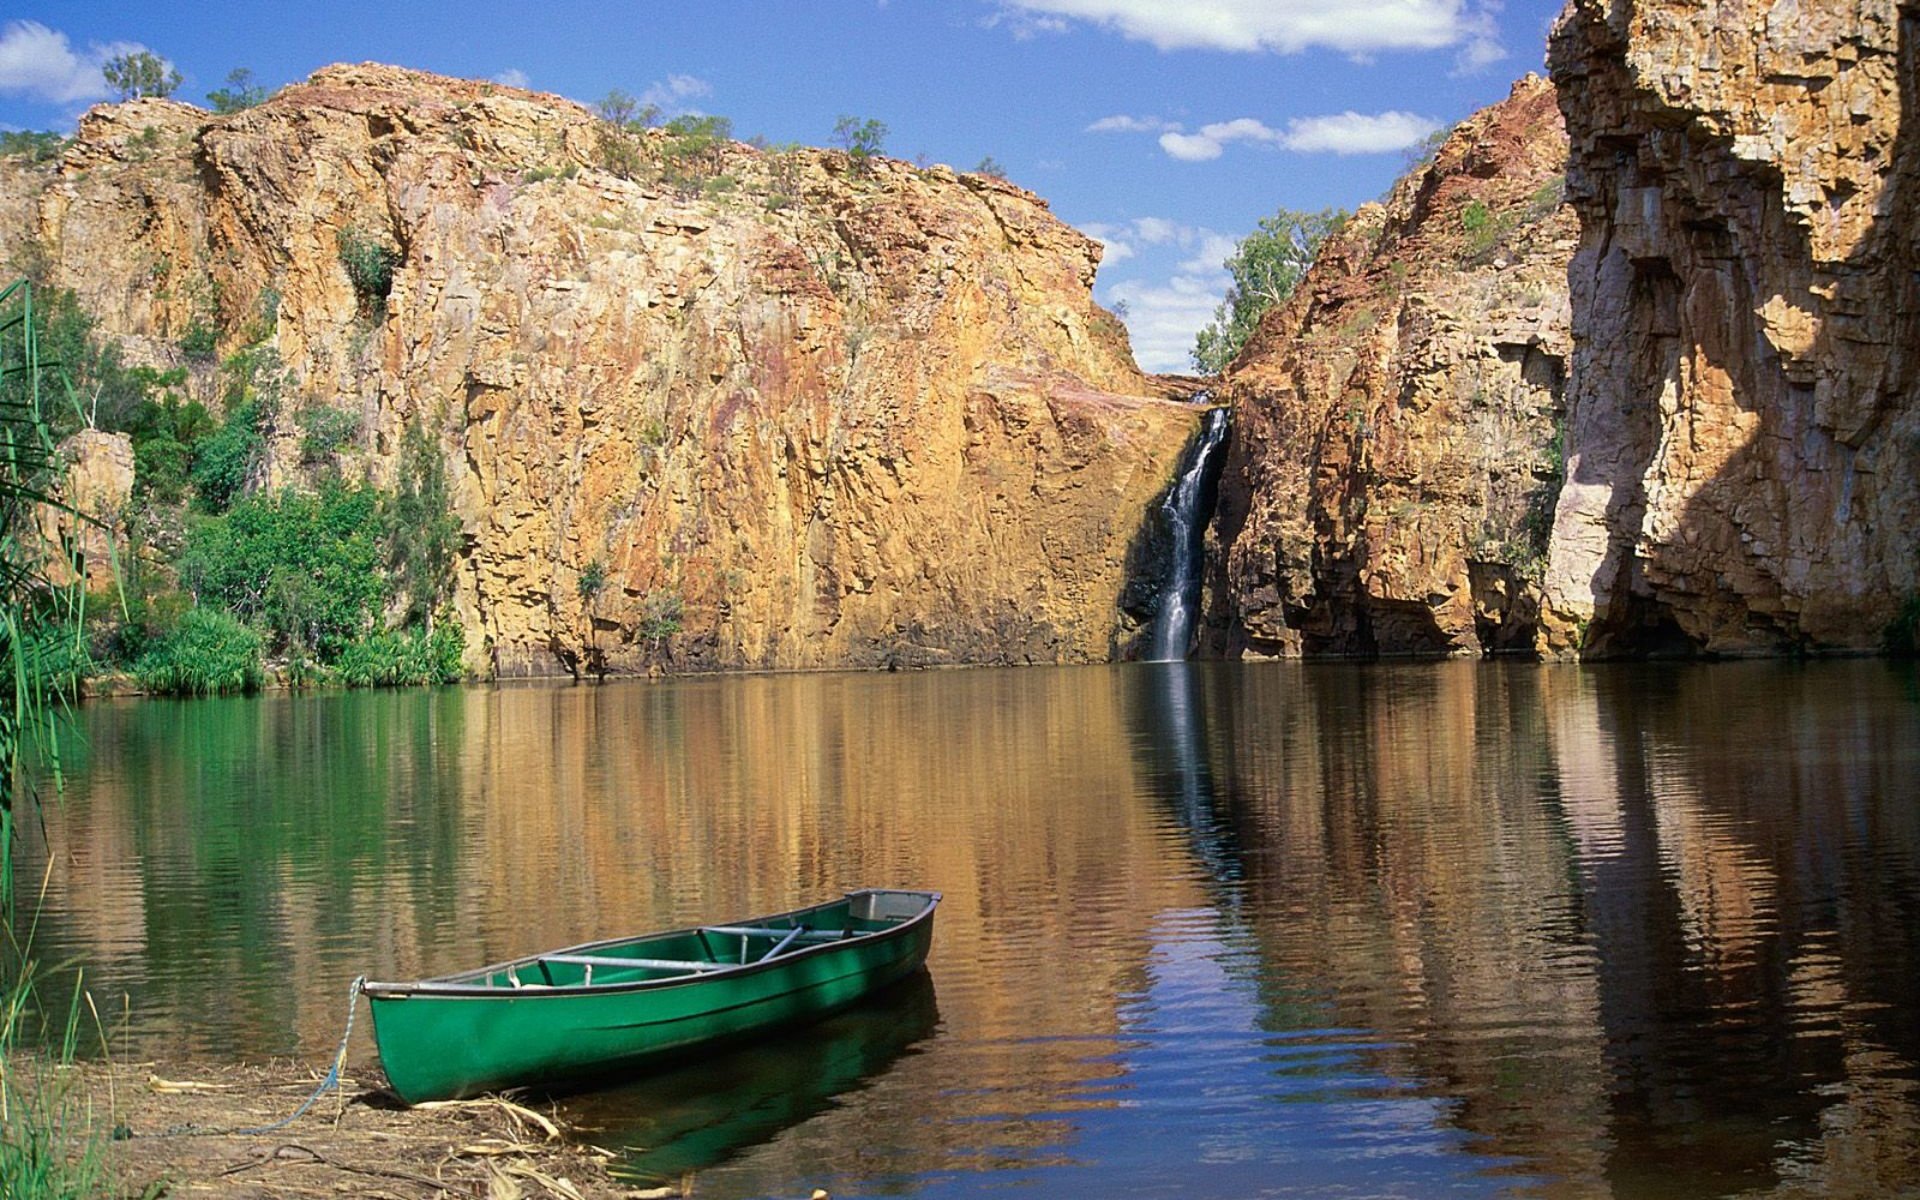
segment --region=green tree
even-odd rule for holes
[[[62,153],[70,140],[52,131],[11,130],[0,132],[0,156],[19,156],[32,163],[48,161]]]
[[[120,100],[148,97],[168,97],[175,91],[183,80],[180,73],[165,60],[148,51],[142,50],[133,53],[118,55],[108,59],[102,66],[102,76]]]
[[[439,446],[417,421],[406,426],[396,486],[381,505],[381,541],[384,558],[398,598],[402,601],[402,624],[432,627],[434,617],[450,594],[461,540],[461,524],[453,512],[444,456]]]
[[[241,66],[230,72],[226,78],[226,87],[209,92],[206,97],[215,113],[224,115],[234,113],[259,105],[268,98],[268,90],[254,81],[253,71]]]
[[[1339,231],[1349,214],[1332,208],[1313,214],[1284,209],[1260,221],[1256,230],[1240,241],[1233,254],[1223,264],[1232,280],[1223,302],[1216,308],[1214,320],[1199,332],[1191,358],[1197,369],[1210,375],[1221,371],[1236,358],[1258,324],[1261,314],[1289,298],[1312,264],[1326,239]]]
[[[857,166],[864,167],[881,153],[888,128],[883,122],[871,118],[863,119],[843,114],[835,122],[832,141],[847,151]]]

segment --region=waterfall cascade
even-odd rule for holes
[[[1148,657],[1150,661],[1180,661],[1186,658],[1190,648],[1195,617],[1199,608],[1203,562],[1202,532],[1211,515],[1230,424],[1230,410],[1224,406],[1210,409],[1184,469],[1162,503],[1173,539],[1172,565],[1153,623]]]

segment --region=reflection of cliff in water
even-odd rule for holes
[[[725,1053],[712,1055],[624,1087],[572,1098],[567,1109],[581,1126],[595,1129],[594,1143],[624,1152],[619,1175],[648,1183],[678,1183],[686,1173],[706,1171],[832,1108],[859,1110],[869,1084],[936,1029],[938,1017],[933,981],[924,971],[857,1006],[818,1024],[790,1029]]]
[[[1798,678],[1773,667],[1554,671],[1459,664],[1418,670],[1335,666],[1211,675],[1201,707],[1227,726],[1206,730],[1218,818],[1231,833],[1209,833],[1194,852],[1202,862],[1232,843],[1263,984],[1306,983],[1280,992],[1276,1024],[1299,1019],[1299,1003],[1330,1005],[1328,1020],[1379,1034],[1371,1054],[1388,1074],[1451,1102],[1451,1121],[1478,1138],[1473,1149],[1597,1191],[1713,1195],[1856,1175],[1896,1183],[1920,1178],[1920,1016],[1908,983],[1920,970],[1920,840],[1912,714],[1847,693],[1865,681],[1886,689],[1867,663]]]

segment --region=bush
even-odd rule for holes
[[[329,462],[340,449],[350,443],[359,435],[362,424],[360,414],[315,403],[301,411],[297,419],[303,431],[300,447],[301,463],[311,466]]]
[[[215,114],[227,115],[258,105],[267,99],[268,93],[266,88],[255,83],[253,73],[249,68],[241,67],[231,71],[226,78],[227,87],[207,93],[207,98]]]
[[[845,149],[857,167],[864,168],[881,153],[888,128],[882,121],[870,118],[863,120],[850,115],[841,115],[835,123],[833,141]]]
[[[341,652],[334,665],[337,677],[351,687],[386,687],[454,683],[463,677],[464,632],[454,621],[442,619],[431,633],[423,630],[375,632],[350,643]]]
[[[257,690],[262,684],[261,635],[226,613],[198,607],[186,613],[176,628],[133,664],[133,673],[145,689],[152,693],[204,696]]]
[[[70,143],[69,139],[53,131],[11,130],[0,132],[0,156],[20,156],[30,163],[44,162],[58,157]]]
[[[337,234],[337,255],[354,291],[361,313],[376,321],[384,319],[395,270],[401,262],[401,254],[376,236],[350,224]]]
[[[379,494],[371,487],[345,485],[335,481],[313,495],[290,491],[241,499],[224,515],[201,520],[191,529],[179,565],[181,578],[202,604],[215,604],[268,630],[275,652],[310,650],[326,663],[370,629],[386,601],[377,536]]]
[[[178,346],[182,356],[193,362],[211,362],[217,355],[218,330],[211,322],[196,318],[188,327],[179,340]]]
[[[266,406],[257,400],[248,400],[232,410],[220,428],[202,440],[197,448],[191,470],[191,478],[206,509],[216,513],[226,510],[241,492],[265,449],[264,427],[267,415]]]

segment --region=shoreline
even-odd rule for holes
[[[116,1195],[181,1194],[233,1198],[269,1195],[382,1195],[410,1200],[453,1195],[564,1200],[663,1200],[691,1193],[690,1179],[649,1186],[616,1178],[610,1167],[616,1156],[565,1123],[552,1100],[517,1102],[492,1097],[408,1108],[387,1091],[377,1069],[342,1077],[341,1085],[284,1128],[262,1133],[223,1132],[268,1126],[295,1111],[320,1080],[320,1073],[291,1062],[264,1066],[145,1062],[131,1063],[86,1062],[56,1067],[32,1051],[15,1051],[0,1066],[21,1085],[61,1090],[67,1112],[85,1113],[87,1130],[61,1129],[66,1136],[96,1135]]]

